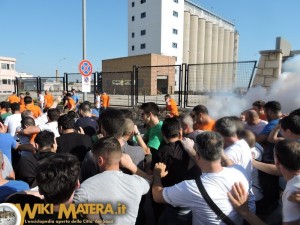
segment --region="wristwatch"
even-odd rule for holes
[[[134,132],[135,137],[136,136],[140,136],[140,132],[138,131],[136,132]]]

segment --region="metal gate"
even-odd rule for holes
[[[110,96],[112,106],[120,106],[131,107],[146,102],[154,102],[159,105],[165,105],[164,95],[169,94],[177,101],[177,105],[182,108],[188,107],[192,107],[199,104],[205,104],[214,95],[232,95],[232,93],[240,95],[244,95],[252,85],[256,65],[256,61],[245,61],[241,62],[216,63],[196,64],[169,65],[151,66],[133,66],[133,71],[107,72],[105,71],[92,73],[91,90],[87,96],[90,102],[94,102],[96,90],[107,92]],[[81,95],[81,73],[64,73],[64,90],[69,91],[74,88]]]
[[[248,90],[251,87],[254,76],[254,72],[256,67],[256,61],[245,61],[241,62],[216,63],[196,64],[187,64],[185,68],[184,91],[183,90],[184,98],[184,107],[191,107],[195,106],[199,104],[204,104],[208,101],[211,96],[218,95],[232,95],[233,93],[237,95],[244,95]]]
[[[135,85],[135,99],[136,104],[147,102],[154,102],[159,105],[166,105],[165,101],[164,96],[169,93],[177,102],[177,106],[182,106],[182,88],[183,74],[182,65],[161,65],[159,66],[146,66],[134,67]]]
[[[36,92],[40,90],[40,77],[33,77],[27,78],[29,77],[24,78],[20,77],[17,77],[14,84],[15,84],[15,92],[18,94],[24,92],[33,92],[38,93]]]
[[[121,106],[132,107],[134,106],[135,84],[134,75],[133,71],[112,72],[108,72],[102,71],[101,74],[101,80],[99,80],[102,84],[98,86],[100,87],[101,85],[101,91],[105,91],[106,93],[110,95],[110,105],[113,106]]]

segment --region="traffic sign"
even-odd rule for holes
[[[92,65],[90,61],[86,60],[82,60],[79,64],[79,72],[80,72],[82,76],[87,77],[91,75],[92,73]]]

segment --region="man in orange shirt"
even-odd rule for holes
[[[72,99],[72,95],[71,93],[67,93],[66,95],[67,99],[67,103],[68,111],[75,111],[76,109],[76,104],[73,98]]]
[[[176,101],[173,99],[171,97],[168,93],[167,95],[165,95],[166,108],[167,114],[167,118],[170,118],[179,116],[177,105]]]
[[[100,98],[101,98],[102,105],[101,107],[101,111],[102,111],[106,110],[109,106],[110,97],[108,96],[106,92],[103,92]]]
[[[20,102],[20,98],[18,96],[17,97],[15,92],[12,92],[12,96],[11,94],[7,99],[7,100],[10,104],[15,103],[19,103]]]
[[[49,92],[51,91],[46,90],[45,92],[44,101],[45,109],[49,109],[52,105],[54,103],[54,99],[51,93]]]
[[[195,106],[190,114],[194,121],[194,130],[200,130],[211,131],[214,129],[215,121],[210,117],[208,113],[208,109],[203,105],[198,105],[196,106]]]
[[[25,98],[24,96],[24,100],[25,106],[20,106],[20,112],[22,112],[26,110],[30,110],[33,114],[34,117],[37,118],[42,115],[42,113],[40,107],[33,104],[32,103],[33,101],[31,97],[30,96],[26,96]]]

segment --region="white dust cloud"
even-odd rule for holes
[[[258,86],[250,89],[247,94],[243,97],[231,96],[214,96],[210,99],[206,105],[212,118],[217,119],[224,116],[239,116],[241,112],[247,109],[251,108],[253,102],[257,100],[270,101],[277,101],[281,103],[283,113],[288,113],[295,109],[300,108],[300,56],[296,56],[286,61],[283,66],[283,73],[279,75],[278,80],[273,83],[271,87],[268,91],[262,87]]]

